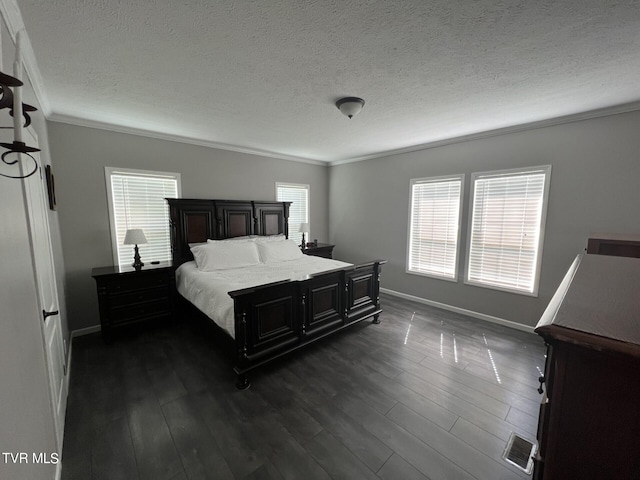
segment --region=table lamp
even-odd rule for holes
[[[126,245],[135,245],[134,250],[135,251],[134,258],[134,262],[132,265],[134,268],[139,269],[145,265],[141,261],[138,248],[138,244],[144,244],[148,243],[146,238],[142,229],[128,229],[126,232],[123,244]]]
[[[303,249],[307,248],[306,247],[305,233],[309,233],[309,223],[301,223],[299,227],[298,232],[302,232],[302,241],[301,248]]]

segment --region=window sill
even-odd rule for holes
[[[406,268],[405,273],[413,275],[431,278],[439,280],[442,280],[454,283],[457,283],[458,279],[457,276],[453,277],[447,277],[435,274],[431,274],[412,270],[407,269]]]
[[[515,294],[532,297],[538,297],[538,291],[537,286],[532,292],[511,288],[477,282],[473,281],[465,280],[463,284],[467,285],[483,288],[505,292]]]

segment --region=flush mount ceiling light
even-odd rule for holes
[[[365,103],[363,99],[356,97],[346,97],[338,100],[336,103],[337,108],[346,116],[350,119],[361,111]]]

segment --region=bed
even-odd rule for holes
[[[268,362],[304,347],[365,319],[379,323],[380,307],[379,291],[381,267],[386,261],[378,260],[356,265],[304,255],[296,255],[290,246],[288,221],[290,202],[186,199],[166,199],[169,203],[173,265],[176,269],[176,285],[179,293],[198,315],[216,323],[227,344],[231,345],[233,369],[237,377],[237,388],[249,387],[249,373]],[[229,268],[202,272],[194,262],[194,251],[202,263],[201,251],[211,252],[213,243],[213,250],[228,253],[222,260],[233,258],[239,252],[247,252],[252,261],[239,267],[229,259]],[[253,248],[243,243],[255,243],[261,261],[257,265],[253,258]],[[207,283],[217,286],[217,292],[209,293]],[[268,271],[262,263],[273,264]],[[265,261],[267,257],[285,261]]]

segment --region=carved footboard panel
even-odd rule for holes
[[[238,377],[238,388],[245,388],[249,385],[247,373],[262,364],[298,349],[328,335],[362,320],[373,317],[375,324],[381,311],[379,297],[381,265],[387,262],[377,261],[348,268],[312,275],[302,280],[282,282],[229,292],[234,301],[235,321],[235,344],[237,356],[235,360],[234,370]]]

